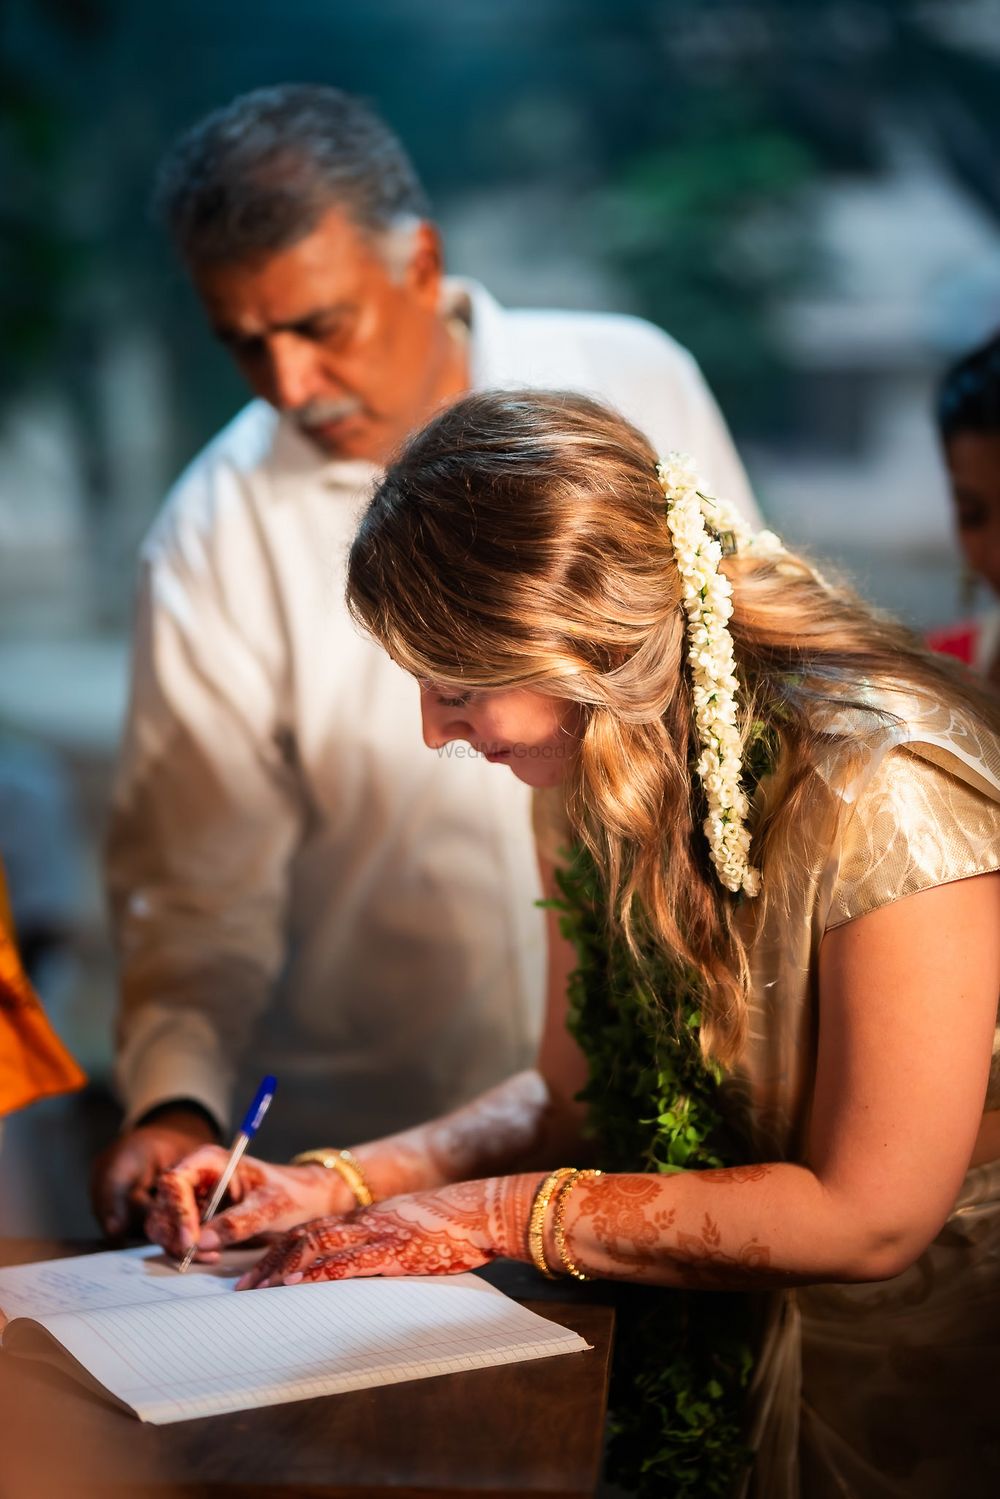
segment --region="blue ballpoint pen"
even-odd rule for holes
[[[200,1222],[201,1227],[208,1222],[216,1212],[234,1173],[251,1140],[256,1133],[269,1107],[277,1086],[275,1077],[269,1075],[263,1079],[247,1112],[232,1145],[228,1161],[204,1210]],[[184,1273],[188,1269],[196,1251],[196,1245],[192,1245],[178,1265],[178,1273]]]

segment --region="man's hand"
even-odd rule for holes
[[[160,1176],[201,1145],[215,1142],[218,1136],[207,1118],[200,1110],[179,1104],[157,1110],[155,1117],[120,1136],[98,1157],[91,1172],[91,1193],[93,1209],[103,1232],[117,1238],[130,1230],[138,1231],[153,1201],[153,1193]]]
[[[227,1189],[231,1206],[215,1215],[203,1229],[200,1225],[201,1213],[229,1159],[229,1152],[219,1147],[208,1147],[198,1150],[160,1178],[154,1203],[146,1220],[146,1235],[180,1259],[192,1245],[198,1244],[197,1260],[210,1263],[219,1259],[218,1249],[262,1235],[283,1233],[318,1215],[346,1214],[355,1208],[355,1199],[340,1175],[320,1165],[274,1165],[244,1155]]]
[[[282,1236],[237,1284],[237,1290],[366,1276],[437,1275],[457,1273],[477,1267],[497,1257],[528,1258],[526,1239],[532,1202],[542,1176],[534,1174],[453,1184],[429,1191],[395,1197],[343,1217],[314,1219]]]

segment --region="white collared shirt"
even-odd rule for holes
[[[289,421],[256,400],[210,443],[177,483],[143,548],[129,715],[117,783],[107,861],[124,987],[117,1077],[131,1120],[171,1097],[193,1098],[225,1122],[238,1065],[327,1090],[312,1139],[346,1143],[436,1114],[532,1062],[540,1029],[543,991],[543,933],[527,786],[459,746],[433,754],[422,744],[417,686],[351,624],[344,603],[345,557],[376,473],[370,464],[327,460]],[[603,397],[644,429],[660,451],[678,447],[694,454],[708,483],[757,518],[749,487],[721,417],[690,355],[650,324],[626,316],[503,310],[475,284],[448,282],[447,294],[469,315],[471,376],[477,388],[507,385],[571,388]]]

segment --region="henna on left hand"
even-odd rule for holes
[[[239,1280],[237,1290],[363,1276],[437,1275],[467,1271],[500,1256],[527,1259],[527,1225],[534,1195],[543,1176],[537,1173],[523,1176],[489,1178],[393,1198],[342,1218],[323,1217],[301,1225],[275,1242],[257,1265]]]

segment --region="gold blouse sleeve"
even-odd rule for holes
[[[1000,803],[941,766],[904,746],[888,752],[860,795],[852,815],[846,819],[841,836],[839,863],[826,928],[832,928],[914,893],[969,876],[1000,869]]]

